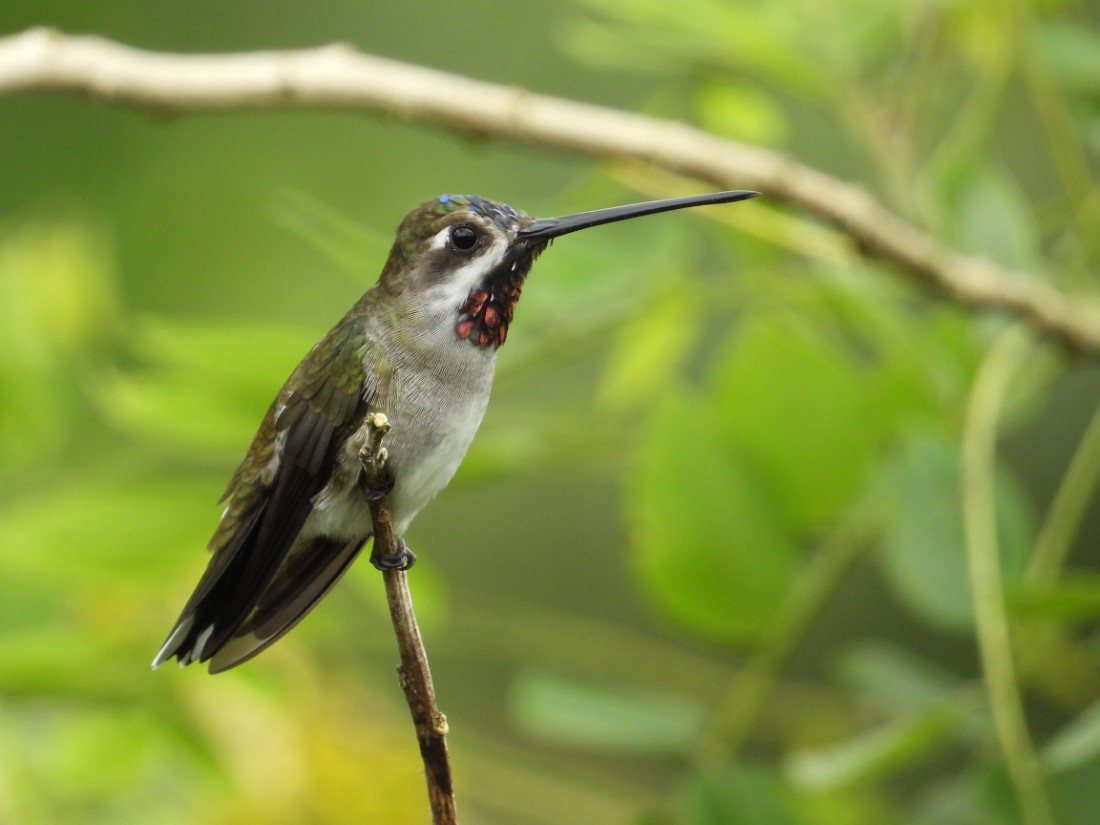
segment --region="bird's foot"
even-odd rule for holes
[[[382,556],[376,543],[372,548],[370,563],[377,569],[381,571],[392,570],[407,570],[412,567],[416,560],[416,556],[408,547],[402,539],[396,539],[397,545],[397,553]]]
[[[365,474],[361,474],[358,480],[358,485],[364,497],[368,501],[377,501],[381,499],[391,492],[394,486],[394,479],[387,474],[384,478],[381,486],[371,486],[369,483]]]

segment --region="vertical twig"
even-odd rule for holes
[[[1084,516],[1095,495],[1100,478],[1100,407],[1094,413],[1061,481],[1040,532],[1026,574],[1026,581],[1032,585],[1046,586],[1054,582],[1060,574],[1080,528]]]
[[[997,528],[995,491],[997,427],[1011,380],[1034,344],[1023,329],[1015,326],[1002,335],[982,364],[969,400],[962,449],[963,490],[962,502],[971,590],[980,659],[997,738],[1018,801],[1022,821],[1028,825],[1053,825],[1055,820],[1027,723],[1013,653],[1012,640],[1005,602]]]
[[[446,717],[438,709],[427,658],[413,608],[405,570],[390,569],[383,572],[388,604],[400,654],[398,677],[413,719],[426,776],[429,800],[435,825],[458,825],[446,739],[448,728]],[[384,489],[387,483],[384,465],[387,456],[381,442],[391,426],[383,413],[371,413],[366,420],[367,442],[360,454],[368,485],[374,489]],[[387,495],[370,502],[375,547],[382,557],[399,555],[401,544],[393,532]]]

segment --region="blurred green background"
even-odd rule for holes
[[[1100,463],[1100,370],[1023,336],[1004,319],[957,309],[917,289],[816,220],[765,200],[604,228],[559,242],[536,266],[500,362],[493,404],[458,477],[409,531],[420,562],[411,576],[450,737],[462,822],[504,825],[821,825],[1095,823],[1100,804],[1100,508],[1093,502]],[[704,189],[634,165],[613,165],[372,116],[299,110],[164,117],[57,95],[0,99],[0,754],[0,823],[426,823],[422,770],[393,668],[397,659],[376,571],[362,563],[300,628],[257,660],[225,675],[147,666],[201,571],[221,492],[275,391],[300,357],[377,276],[398,220],[418,202],[444,192],[478,192],[543,216]],[[1100,4],[1051,0],[765,2],[584,0],[568,3],[105,3],[9,0],[0,6],[0,33],[44,24],[158,50],[193,52],[308,47],[340,39],[373,53],[534,90],[695,123],[714,133],[782,150],[867,189],[942,240],[1094,301],[1100,260]],[[991,711],[973,620],[997,605],[972,598],[967,558],[999,558],[981,527],[995,522],[1016,663],[996,684],[1022,701],[1033,749]],[[980,450],[999,433],[997,461]]]

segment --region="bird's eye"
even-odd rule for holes
[[[451,230],[450,239],[452,247],[456,250],[465,252],[473,249],[478,240],[478,232],[473,228],[465,224],[456,226]]]

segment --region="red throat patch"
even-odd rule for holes
[[[470,341],[480,347],[501,346],[506,340],[508,327],[513,317],[514,307],[520,296],[522,287],[518,285],[505,285],[496,287],[492,291],[476,290],[472,291],[460,309],[455,331],[460,338]]]

